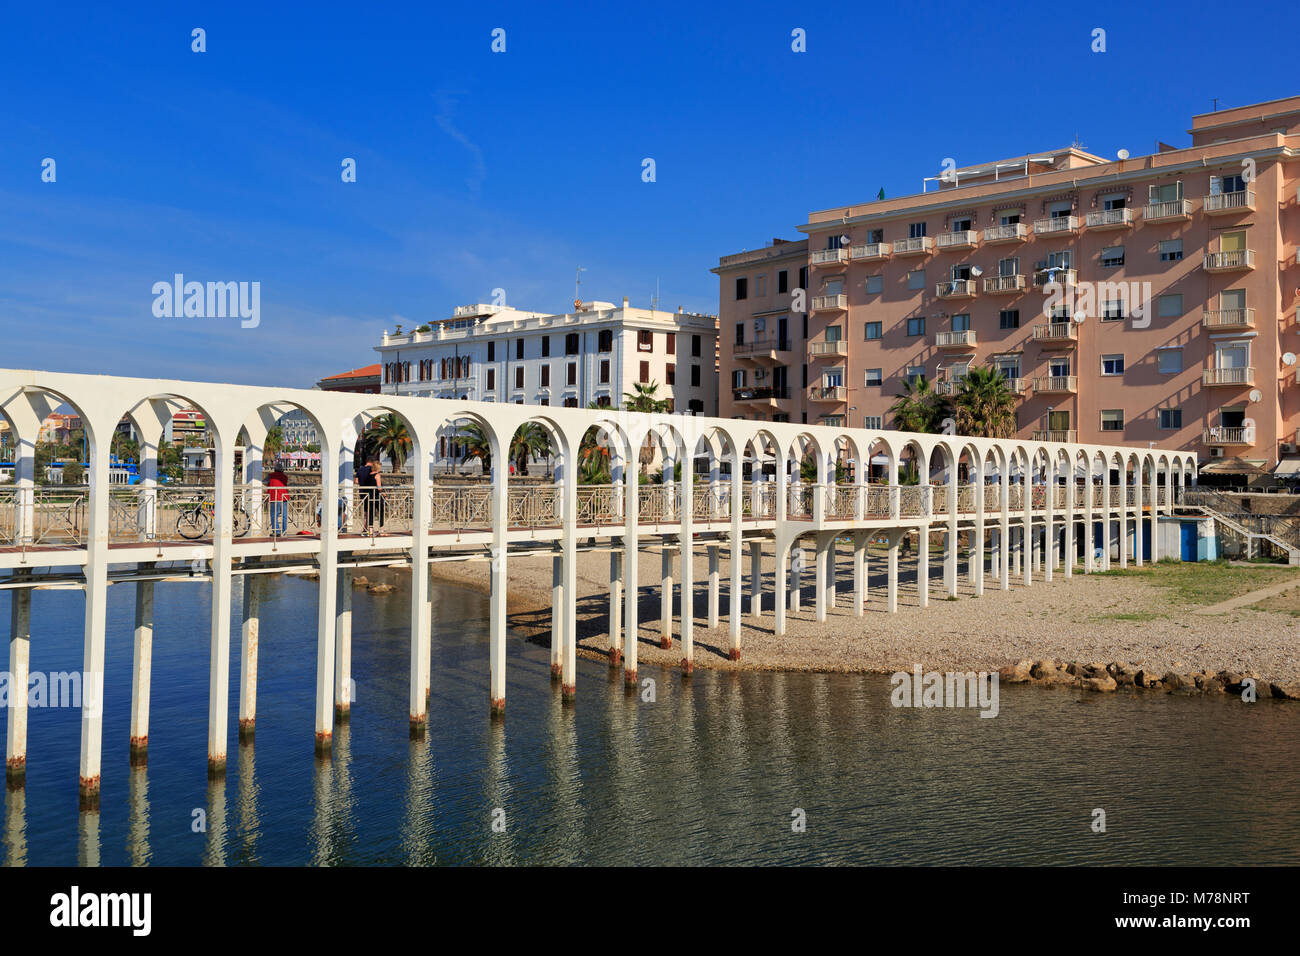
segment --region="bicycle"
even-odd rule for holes
[[[180,511],[177,517],[176,530],[183,538],[191,540],[210,536],[214,525],[215,511],[215,504],[211,499],[201,495],[196,495],[189,504]],[[237,538],[245,536],[249,531],[251,522],[243,506],[235,502],[232,536]]]

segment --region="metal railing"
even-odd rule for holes
[[[1004,293],[1024,290],[1026,286],[1026,276],[1022,274],[1003,275],[984,277],[983,282],[983,292],[988,293]]]
[[[1230,385],[1254,385],[1254,367],[1220,367],[1203,369],[1203,385],[1207,386]]]
[[[941,233],[936,239],[936,246],[941,249],[948,248],[959,248],[974,247],[978,240],[978,233],[974,230]]]
[[[1078,230],[1079,226],[1078,217],[1071,215],[1038,219],[1034,223],[1034,231],[1036,235],[1058,234],[1064,232],[1073,232]]]
[[[1255,255],[1253,249],[1242,249],[1205,253],[1203,257],[1203,267],[1205,271],[1223,271],[1255,269]]]
[[[1204,200],[1204,211],[1208,214],[1212,214],[1240,210],[1253,210],[1255,205],[1255,194],[1253,190],[1241,190],[1206,196]]]
[[[856,260],[868,260],[879,259],[888,257],[891,251],[891,245],[887,243],[867,243],[851,247],[851,259]]]
[[[1024,223],[1012,223],[989,227],[984,230],[984,239],[986,243],[999,242],[1006,242],[1027,239],[1028,229]]]
[[[1253,328],[1255,324],[1255,310],[1251,308],[1241,308],[1243,309],[1205,310],[1202,317],[1202,324],[1204,328],[1212,329]]]
[[[1085,225],[1090,228],[1101,228],[1131,225],[1133,220],[1131,208],[1119,208],[1099,211],[1088,213],[1085,218]]]
[[[1165,219],[1186,218],[1191,217],[1191,199],[1183,199],[1151,203],[1144,206],[1143,213],[1143,219],[1147,221],[1157,221]]]

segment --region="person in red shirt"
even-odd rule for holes
[[[273,536],[284,536],[287,529],[287,517],[289,497],[287,476],[277,465],[267,478],[268,498],[271,523],[271,532]]]

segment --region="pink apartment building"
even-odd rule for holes
[[[713,271],[720,276],[720,409],[723,416],[890,428],[889,409],[908,376],[924,375],[942,391],[952,391],[970,367],[1000,367],[1019,396],[1018,434],[1025,438],[1108,443],[1155,442],[1212,457],[1237,456],[1271,467],[1293,468],[1300,418],[1300,327],[1296,314],[1300,282],[1300,96],[1193,117],[1192,146],[1111,161],[1072,147],[945,172],[922,194],[814,212],[799,229],[808,238],[724,257]]]

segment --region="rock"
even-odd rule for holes
[[[1083,676],[1090,678],[1107,678],[1111,677],[1105,665],[1097,663],[1085,665]]]
[[[1118,685],[1115,679],[1109,675],[1105,675],[1100,677],[1090,677],[1082,679],[1082,686],[1089,690],[1097,692],[1112,692],[1116,690]]]
[[[394,585],[383,583],[376,583],[368,586],[367,591],[373,594],[386,594],[395,590]]]
[[[1002,668],[998,672],[1000,681],[1008,683],[1021,683],[1029,681],[1034,664],[1032,660],[1026,659]]]
[[[1187,683],[1186,679],[1178,673],[1172,670],[1165,673],[1162,679],[1163,686],[1172,691],[1178,690],[1184,687]]]
[[[1067,663],[1065,670],[1067,674],[1077,677],[1089,676],[1085,674],[1086,669],[1085,666],[1076,662]]]
[[[1055,680],[1059,672],[1060,666],[1057,661],[1045,660],[1040,660],[1033,664],[1031,670],[1031,677],[1035,680]]]
[[[1134,686],[1137,672],[1134,668],[1127,664],[1115,662],[1107,667],[1107,672],[1116,682],[1120,686]]]
[[[1201,674],[1195,675],[1195,686],[1205,694],[1220,694],[1224,692],[1224,684],[1218,677],[1212,674],[1206,672]]]
[[[1145,669],[1139,669],[1134,676],[1134,682],[1137,687],[1146,688],[1151,687],[1153,683],[1159,683],[1159,679],[1153,675],[1153,673]]]
[[[353,587],[365,587],[369,585],[369,582],[366,576],[362,575],[353,576],[352,583]]]

